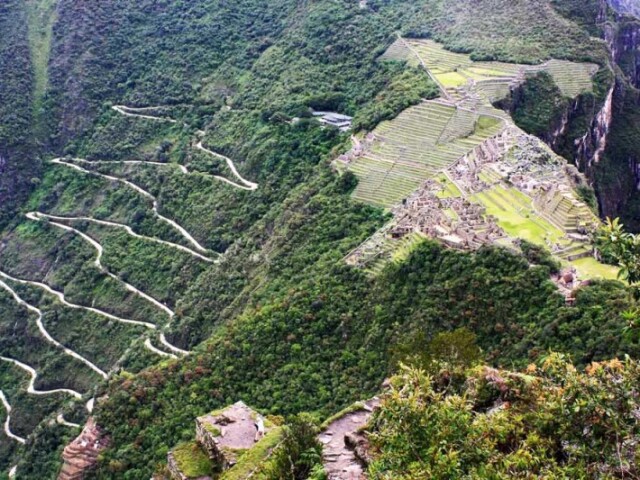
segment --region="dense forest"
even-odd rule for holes
[[[531,456],[512,447],[523,437],[539,458],[558,460],[541,474],[590,477],[600,447],[612,464],[611,431],[595,433],[589,448],[567,466],[553,440],[554,429],[568,429],[573,443],[581,436],[572,421],[590,417],[585,412],[559,425],[548,419],[559,412],[561,385],[578,396],[590,386],[599,396],[591,409],[610,408],[603,396],[617,371],[624,380],[613,393],[622,398],[637,374],[633,361],[618,364],[611,358],[639,358],[640,337],[634,334],[638,307],[635,292],[622,281],[594,281],[579,290],[570,306],[549,278],[559,267],[545,252],[525,245],[520,252],[496,246],[461,253],[426,239],[375,277],[342,261],[347,254],[390,220],[388,211],[355,202],[350,196],[358,180],[351,174],[338,175],[330,161],[350,147],[350,134],[320,125],[311,110],[330,110],[353,116],[353,129],[362,134],[414,104],[439,96],[437,86],[423,68],[378,58],[402,34],[436,39],[453,51],[471,53],[474,59],[535,64],[553,58],[597,63],[594,93],[569,102],[546,73],[529,78],[503,105],[522,129],[537,135],[572,161],[574,140],[590,130],[611,89],[616,84],[616,110],[606,151],[599,165],[579,164],[595,185],[601,209],[608,204],[631,230],[638,225],[633,193],[608,201],[602,197],[629,180],[637,127],[637,97],[628,69],[614,68],[604,37],[600,2],[508,1],[317,0],[75,1],[8,1],[0,6],[0,194],[0,227],[0,270],[7,288],[0,289],[0,355],[20,359],[38,370],[38,389],[71,388],[82,393],[82,402],[60,396],[34,398],[25,393],[29,378],[20,368],[0,362],[0,388],[13,403],[12,431],[28,438],[24,447],[0,435],[0,478],[15,464],[19,478],[57,478],[63,446],[80,432],[52,421],[61,410],[67,420],[83,423],[88,414],[82,403],[96,397],[95,419],[111,440],[91,478],[147,479],[164,471],[170,448],[193,439],[193,418],[241,400],[266,414],[285,417],[290,427],[285,447],[292,458],[305,458],[295,444],[318,448],[308,437],[316,424],[358,400],[381,393],[383,380],[397,373],[371,426],[376,459],[370,467],[371,478],[462,478],[505,478],[533,467]],[[473,360],[446,372],[430,353],[435,341],[448,332],[467,332],[472,339]],[[36,325],[39,320],[62,342],[109,374],[108,381],[43,340]],[[483,411],[507,400],[518,407],[497,418],[466,425],[470,411]],[[160,358],[143,345],[151,328],[177,349]],[[294,478],[322,478],[311,463],[297,462]],[[427,434],[450,421],[462,426],[454,438]],[[470,445],[489,434],[508,437],[501,443],[483,443],[472,456]],[[610,251],[609,261],[625,265],[630,247]],[[432,417],[439,421],[415,437],[401,425],[425,426]],[[463,453],[438,451],[439,440],[458,444]],[[145,119],[117,110],[121,105],[144,108]],[[64,294],[66,303],[33,283],[41,282]],[[627,424],[614,427],[624,439],[637,433]],[[571,112],[562,135],[552,135],[567,111]],[[438,462],[412,462],[408,449]],[[255,183],[256,188],[237,188],[238,175]],[[269,478],[283,478],[276,455]],[[157,304],[135,294],[127,284],[147,293]],[[393,416],[398,407],[408,412],[402,423]],[[605,9],[609,24],[624,21]],[[189,231],[190,239],[165,218]],[[454,380],[445,389],[442,384],[449,373]],[[38,211],[52,218],[23,216]],[[16,295],[37,310],[16,303]]]

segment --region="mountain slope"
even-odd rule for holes
[[[354,128],[365,132],[439,92],[435,83],[420,66],[378,60],[400,34],[432,34],[448,47],[468,51],[474,58],[533,63],[553,57],[607,63],[606,47],[577,21],[567,19],[545,1],[541,15],[532,16],[536,2],[457,2],[393,0],[296,2],[287,0],[82,2],[59,0],[55,6],[46,92],[42,100],[47,161],[38,186],[0,242],[0,352],[37,370],[36,389],[77,389],[83,399],[51,397],[50,402],[26,408],[22,399],[30,397],[24,375],[7,368],[0,380],[13,405],[11,422],[29,441],[16,452],[0,449],[2,471],[17,465],[18,478],[55,478],[61,466],[61,449],[78,431],[52,420],[60,413],[69,422],[83,423],[91,412],[112,440],[91,478],[148,478],[163,471],[170,447],[193,438],[193,418],[241,399],[266,413],[290,414],[311,410],[324,418],[365,395],[373,394],[408,351],[420,351],[436,333],[464,326],[474,331],[489,363],[521,366],[553,349],[571,353],[579,365],[619,355],[638,355],[638,341],[619,334],[626,324],[622,313],[638,306],[622,282],[596,281],[575,293],[575,306],[569,306],[549,278],[556,266],[543,255],[527,257],[495,246],[464,254],[420,238],[375,277],[344,263],[345,256],[390,220],[387,212],[352,200],[356,178],[334,172],[330,162],[348,148],[350,134],[320,125],[310,109],[352,114]],[[584,134],[591,120],[586,114],[570,128]],[[606,90],[589,97],[595,112],[601,108]],[[17,2],[9,11],[19,19],[28,18]],[[110,377],[106,382],[88,361]],[[500,21],[489,20],[499,10]]]

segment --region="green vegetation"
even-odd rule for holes
[[[638,474],[635,449],[628,446],[640,432],[632,413],[637,406],[637,399],[628,395],[637,382],[640,370],[637,362],[613,360],[589,365],[583,374],[561,355],[551,354],[536,365],[531,364],[523,373],[495,369],[484,366],[467,369],[446,365],[431,377],[416,369],[406,369],[393,379],[390,391],[384,396],[381,409],[375,413],[371,423],[374,431],[370,437],[375,458],[369,469],[370,478],[383,479],[526,478],[532,476],[550,478],[592,478],[595,471],[607,478]]]
[[[212,464],[207,455],[196,442],[189,442],[180,445],[171,451],[181,472],[189,478],[199,478],[205,476],[209,476],[213,474]]]
[[[514,122],[522,129],[537,136],[543,137],[547,135],[556,123],[560,121],[558,115],[568,106],[552,76],[545,72],[541,72],[529,78],[516,92],[512,99],[514,106],[512,113]]]
[[[28,21],[28,34],[31,57],[34,75],[34,117],[38,119],[44,112],[41,111],[45,94],[48,86],[49,65],[50,53],[53,31],[53,25],[55,22],[55,8],[57,0],[26,0],[26,5]]]
[[[36,147],[31,136],[33,123],[32,114],[33,79],[30,59],[28,54],[29,46],[27,35],[27,16],[24,0],[7,0],[0,5],[0,29],[3,33],[0,39],[0,74],[2,78],[0,85],[0,154],[1,160],[0,191],[0,231],[4,228],[9,221],[13,220],[17,208],[26,198],[36,183],[40,168]]]
[[[640,283],[640,235],[635,235],[624,231],[624,226],[620,223],[619,219],[612,220],[608,219],[606,224],[598,234],[598,242],[606,256],[612,257],[620,267],[620,271],[619,276],[633,285]]]
[[[315,420],[307,414],[293,416],[282,429],[279,436],[279,445],[274,449],[271,457],[256,475],[259,480],[304,480],[309,478],[314,469],[321,467],[320,463],[322,450],[322,446],[317,439],[318,430]],[[245,478],[238,475],[237,478]]]
[[[271,478],[275,479],[286,478],[281,476],[271,476],[267,473],[263,473],[265,462],[270,461],[269,458],[274,451],[274,455],[278,456],[278,447],[283,440],[283,427],[274,427],[259,441],[251,448],[242,453],[239,457],[238,461],[234,467],[220,477],[221,480],[240,480],[244,479],[253,472],[256,471],[255,478],[260,479],[267,479]],[[291,471],[288,468],[285,472]]]

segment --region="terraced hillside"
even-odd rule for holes
[[[362,141],[356,141],[353,151],[337,160],[338,167],[352,171],[360,179],[352,197],[371,204],[394,209],[397,225],[391,225],[351,254],[350,263],[360,264],[374,272],[394,256],[394,244],[399,250],[403,243],[388,238],[421,233],[438,238],[448,245],[469,248],[492,242],[510,246],[512,239],[521,238],[549,249],[565,261],[575,261],[592,253],[587,234],[598,222],[594,214],[577,196],[557,156],[516,127],[508,114],[494,107],[492,103],[507,96],[511,89],[527,77],[541,71],[549,73],[565,96],[573,98],[580,94],[593,91],[592,79],[598,69],[596,65],[554,60],[536,66],[474,61],[467,55],[451,52],[432,40],[398,38],[380,59],[406,61],[413,66],[425,68],[441,88],[442,99],[423,102],[406,110],[393,120],[380,125]],[[454,193],[433,195],[434,189],[423,187],[434,179],[453,187]],[[436,212],[439,208],[448,214],[443,217]],[[593,274],[582,266],[582,272],[587,275]]]
[[[488,138],[500,132],[503,126],[502,122],[486,117],[478,117],[474,114],[443,103],[435,102],[424,102],[419,105],[408,109],[391,122],[385,122],[374,131],[375,141],[365,154],[354,159],[348,163],[347,168],[357,174],[360,181],[354,193],[356,199],[380,206],[389,207],[399,202],[417,188],[422,182],[453,163]]]
[[[564,95],[570,98],[574,98],[579,94],[593,91],[592,79],[598,69],[597,65],[589,63],[581,63],[552,59],[540,65],[523,65],[500,62],[473,61],[468,55],[448,51],[440,44],[432,40],[424,39],[409,39],[399,38],[382,57],[382,59],[401,60],[407,61],[411,64],[417,66],[421,65],[428,69],[443,88],[448,89],[455,89],[471,83],[490,83],[522,80],[524,76],[542,71],[549,72]]]

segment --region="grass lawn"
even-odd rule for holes
[[[436,181],[442,185],[445,189],[437,193],[438,198],[447,198],[460,197],[462,194],[457,186],[453,183],[445,175],[441,175],[437,177]]]
[[[580,276],[592,279],[605,279],[616,280],[619,270],[617,267],[609,265],[602,264],[592,257],[588,257],[570,262],[577,269]]]
[[[508,235],[517,238],[521,238],[539,245],[546,246],[545,238],[553,242],[557,242],[560,238],[564,236],[562,231],[553,226],[530,210],[524,210],[518,211],[517,202],[509,202],[495,195],[487,196],[484,192],[472,197],[472,200],[482,203],[487,209],[487,213],[494,216],[498,219],[498,223],[505,231]]]
[[[456,72],[451,72],[442,74],[435,75],[438,81],[446,88],[454,88],[462,86],[466,84],[468,79],[462,75]]]

